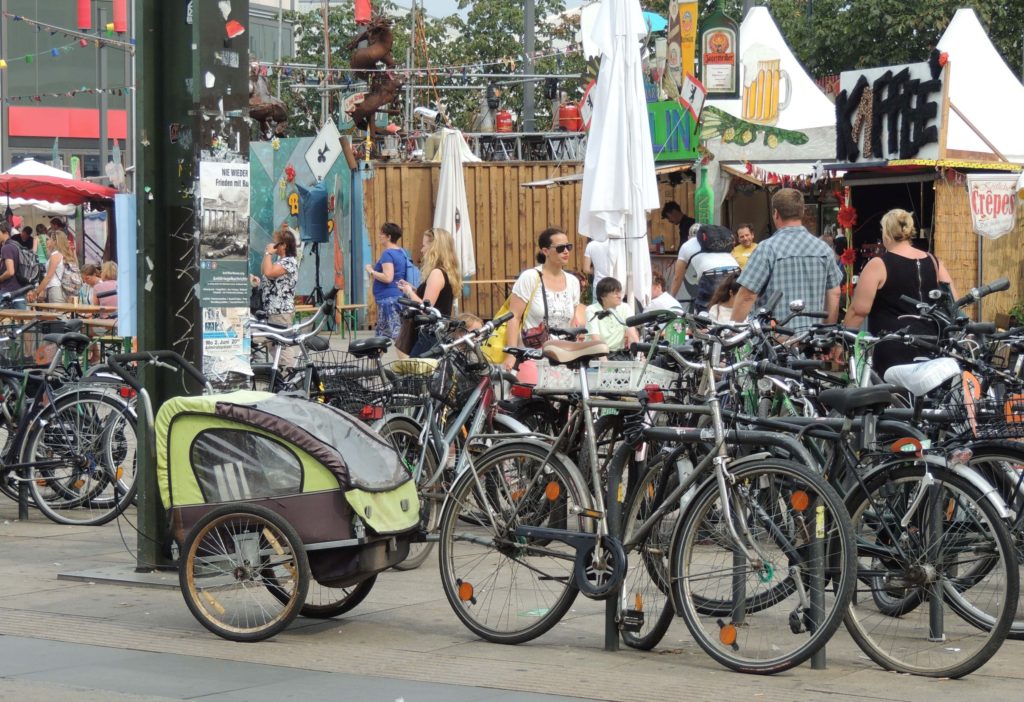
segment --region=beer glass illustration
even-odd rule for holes
[[[749,49],[744,58],[744,85],[742,97],[742,117],[751,122],[771,126],[778,121],[780,111],[787,107],[792,97],[792,85],[788,73],[780,67],[781,61],[777,51],[764,45],[755,45]],[[783,85],[785,95],[783,100]]]

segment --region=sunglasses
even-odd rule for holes
[[[570,252],[574,249],[574,245],[570,243],[568,244],[563,244],[552,246],[555,251],[560,254],[566,252]]]

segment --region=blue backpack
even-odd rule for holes
[[[406,260],[406,270],[403,279],[407,281],[414,288],[418,288],[422,281],[422,275],[420,270],[413,262],[407,250],[403,248],[402,251]]]

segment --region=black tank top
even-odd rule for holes
[[[436,301],[430,301],[433,307],[437,309],[441,314],[447,317],[451,315],[453,304],[453,289],[446,273],[442,270],[444,278],[444,285],[440,292]],[[423,298],[426,288],[429,272],[416,291],[418,297]]]
[[[917,300],[928,301],[928,293],[938,287],[936,260],[930,255],[917,259],[909,258],[886,251],[881,257],[886,268],[886,281],[877,291],[868,319],[868,329],[875,336],[908,328],[912,333],[935,334],[934,326],[920,320],[899,319],[900,315],[910,315],[918,313],[915,306],[900,299],[904,295]],[[880,376],[892,365],[912,362],[920,352],[898,342],[884,342],[877,345],[874,354],[874,369]]]

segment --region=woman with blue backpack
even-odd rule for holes
[[[398,281],[407,278],[410,262],[407,254],[399,243],[402,236],[402,228],[397,223],[387,222],[382,225],[378,236],[383,249],[380,257],[374,265],[364,267],[373,280],[372,290],[377,307],[377,318],[375,332],[378,336],[384,336],[393,340],[397,339],[401,325],[398,301],[402,294],[398,286]]]

